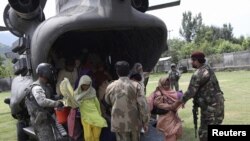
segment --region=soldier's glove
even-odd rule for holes
[[[55,107],[59,108],[64,106],[62,102],[60,101],[56,101],[55,106]]]

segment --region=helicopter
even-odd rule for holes
[[[96,54],[104,62],[113,78],[117,77],[114,69],[114,65],[117,61],[126,60],[131,65],[137,62],[141,63],[145,72],[150,72],[157,62],[162,52],[167,46],[166,40],[167,38],[167,28],[164,22],[156,17],[145,13],[147,11],[170,7],[180,5],[180,0],[174,1],[152,6],[149,6],[149,0],[56,0],[56,15],[46,19],[43,10],[46,4],[47,0],[8,0],[9,4],[4,8],[3,19],[6,27],[0,26],[0,31],[9,31],[18,38],[12,45],[11,49],[18,57],[12,58],[15,77],[12,82],[11,89],[11,94],[10,98],[5,100],[10,106],[12,116],[19,121],[21,120],[18,115],[23,112],[23,107],[21,104],[25,96],[24,90],[37,78],[35,71],[38,65],[43,62],[49,63],[54,66],[58,65],[58,56],[64,53],[63,57],[72,56],[80,56],[85,55],[86,51],[92,54]],[[22,129],[17,129],[18,139],[23,133]],[[26,133],[34,134],[27,130]]]

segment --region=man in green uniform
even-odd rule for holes
[[[36,72],[38,76],[38,77],[37,81],[33,82],[30,87],[26,89],[27,93],[27,95],[25,99],[25,103],[29,114],[30,116],[30,120],[31,124],[34,128],[34,130],[39,141],[53,141],[57,140],[58,135],[60,131],[54,130],[56,129],[54,120],[52,120],[51,113],[55,107],[63,107],[63,102],[59,101],[52,100],[53,89],[50,85],[54,80],[54,73],[53,68],[50,64],[46,63],[40,63],[37,67]]]
[[[138,82],[128,79],[129,70],[129,66],[128,62],[124,61],[118,61],[115,66],[117,75],[119,76],[119,79],[113,82],[107,87],[106,91],[105,100],[107,104],[112,106],[111,113],[111,131],[116,133],[116,141],[140,141],[140,132],[142,128],[147,131],[149,119],[149,112],[147,102],[144,94],[144,90],[142,86]]]
[[[193,53],[192,53],[191,57],[193,69],[194,67],[196,70],[192,76],[189,84],[188,89],[185,93],[181,101],[177,102],[176,105],[177,106],[181,104],[185,104],[189,99],[193,98],[193,102],[194,104],[193,108],[194,116],[194,123],[197,123],[197,118],[198,106],[201,110],[200,111],[200,118],[199,137],[200,141],[207,141],[207,131],[208,125],[217,125],[221,124],[224,118],[224,100],[223,93],[220,88],[218,81],[214,72],[207,64],[205,64],[206,61],[204,53],[198,51]]]
[[[171,89],[176,89],[174,90],[179,91],[179,82],[178,82],[181,75],[179,71],[177,70],[176,65],[177,64],[173,63],[171,64],[171,68],[168,73],[169,76],[168,76],[170,80],[170,83]]]

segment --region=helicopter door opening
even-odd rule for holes
[[[129,62],[131,67],[135,63],[140,61],[143,65],[145,71],[150,71],[154,66],[157,61],[162,48],[157,48],[162,41],[162,37],[164,33],[160,28],[144,28],[138,29],[130,29],[94,31],[82,31],[80,30],[67,32],[57,38],[50,50],[49,59],[52,64],[60,69],[62,63],[60,60],[67,58],[72,58],[79,59],[82,61],[90,60],[94,70],[98,65],[104,65],[104,67],[111,75],[115,79],[117,78],[116,74],[114,70],[114,65],[116,61],[125,60]]]

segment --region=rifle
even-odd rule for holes
[[[198,114],[198,110],[199,104],[198,104],[200,99],[198,99],[198,94],[200,90],[204,85],[205,87],[205,84],[207,84],[211,77],[210,75],[209,76],[209,78],[205,83],[201,84],[197,91],[197,92],[193,98],[193,110],[192,108],[193,116],[193,120],[195,132],[195,138],[197,138],[197,126]],[[209,70],[208,69],[209,73],[210,74],[210,69]]]
[[[198,113],[198,102],[197,104],[198,100],[197,102],[198,99],[195,97],[194,96],[193,103],[193,110],[192,108],[193,116],[193,120],[195,132],[195,138],[197,138],[197,127]]]

